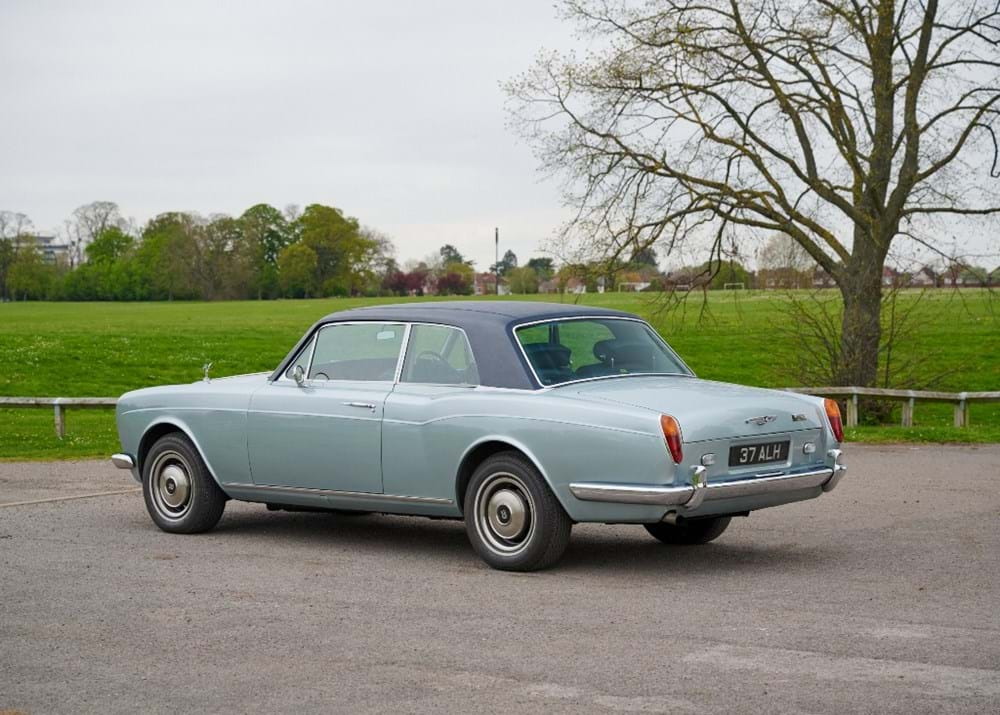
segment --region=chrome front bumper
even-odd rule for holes
[[[705,467],[692,467],[692,485],[670,486],[592,482],[576,482],[568,485],[571,492],[578,500],[661,506],[680,506],[688,510],[696,509],[705,501],[765,495],[821,487],[824,492],[832,491],[848,469],[840,462],[841,450],[830,450],[829,456],[834,461],[832,466],[802,472],[754,477],[732,481],[710,483],[705,480]]]
[[[132,469],[135,465],[133,457],[131,455],[122,453],[116,453],[111,456],[111,461],[114,466],[120,469]]]

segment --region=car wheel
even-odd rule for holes
[[[223,513],[227,497],[217,485],[194,446],[186,436],[176,433],[172,433],[159,438],[146,456],[143,468],[143,491],[146,507],[153,521],[162,530],[173,533],[197,533],[209,530],[217,524]]]
[[[505,452],[491,456],[476,469],[467,488],[464,501],[464,512],[467,533],[474,549],[487,564],[496,569],[515,571],[531,571],[546,568],[559,560],[567,547],[572,527],[571,521],[535,467],[521,455],[513,452]]]
[[[663,522],[644,525],[647,531],[654,537],[665,544],[680,545],[695,545],[708,543],[719,537],[726,529],[730,523],[732,517],[726,516],[719,517],[683,520],[674,525]]]

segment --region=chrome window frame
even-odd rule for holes
[[[348,325],[399,325],[405,329],[391,385],[422,385],[461,388],[474,388],[483,387],[481,383],[438,383],[401,381],[413,327],[422,325],[452,329],[461,333],[473,361],[477,363],[477,375],[478,373],[478,363],[466,331],[458,326],[440,323],[417,321],[353,320],[327,323],[319,327],[313,334],[308,342],[296,355],[275,383],[298,384],[286,374],[306,351],[310,351],[309,359],[306,368],[306,383],[311,384],[317,382],[308,376],[311,372],[316,347],[321,332],[329,328]],[[360,383],[388,383],[388,380],[372,381],[333,379],[319,382],[316,384],[353,382]]]
[[[520,323],[511,326],[511,338],[516,344],[536,384],[540,386],[540,390],[550,390],[573,384],[602,380],[633,377],[652,376],[672,376],[696,378],[695,373],[647,321],[637,318],[622,316],[583,315],[542,319]],[[685,369],[688,373],[640,372],[575,379],[549,385],[540,380],[533,365],[517,335],[518,329],[539,325],[582,320],[597,321],[628,321],[642,324],[671,356]]]
[[[280,377],[272,382],[289,382],[296,384],[293,378],[288,376],[288,372],[292,370],[300,357],[304,355],[308,350],[309,357],[305,364],[305,373],[307,377],[310,368],[316,343],[316,337],[319,331],[318,330],[311,335],[309,340],[303,348],[295,355],[294,359],[289,362],[289,366],[283,371]]]
[[[421,385],[463,388],[473,388],[482,387],[481,380],[476,383],[438,383],[411,381],[402,381],[402,372],[405,362],[407,351],[409,347],[409,339],[412,327],[417,326],[442,327],[460,332],[464,338],[469,354],[476,365],[478,377],[479,372],[477,360],[466,331],[461,327],[447,324],[418,321],[408,322],[407,343],[403,350],[395,384],[412,385]]]
[[[289,364],[289,368],[293,367],[299,358],[307,350],[311,350],[306,370],[306,384],[346,383],[375,384],[385,383],[396,384],[401,371],[403,358],[408,344],[411,323],[405,321],[363,320],[333,322],[322,325],[314,332],[309,341],[295,356]],[[392,380],[365,380],[333,379],[318,381],[308,377],[311,371],[319,336],[325,329],[351,325],[390,325],[403,327],[404,332]],[[299,384],[286,375],[288,368],[272,383],[290,383],[294,385]]]

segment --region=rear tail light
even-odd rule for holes
[[[661,415],[660,422],[662,430],[666,443],[674,462],[679,464],[683,461],[682,440],[682,436],[679,424],[674,417],[667,415]]]
[[[844,436],[843,426],[840,409],[838,403],[832,399],[825,399],[824,403],[827,417],[834,435],[838,442],[843,442]]]

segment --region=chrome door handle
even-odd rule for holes
[[[364,408],[369,409],[373,411],[376,409],[376,405],[372,403],[351,401],[341,403],[347,406],[353,407]]]

